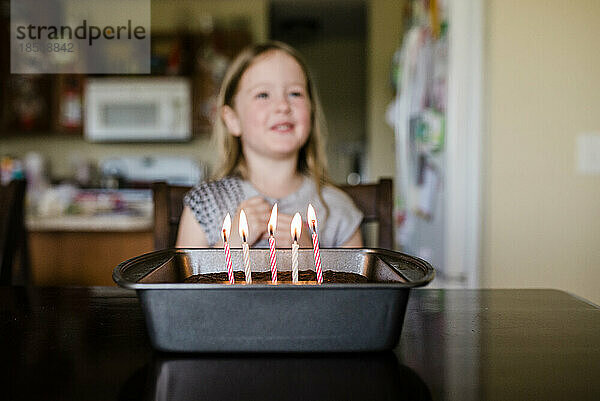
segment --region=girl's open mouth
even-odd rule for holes
[[[294,126],[292,123],[282,123],[280,124],[272,125],[271,130],[279,132],[288,132],[292,130],[293,130]]]

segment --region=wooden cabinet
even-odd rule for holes
[[[128,231],[112,232],[80,232],[52,231],[34,231],[29,233],[29,244],[31,263],[31,272],[33,284],[41,286],[66,285],[97,286],[110,286],[115,285],[112,279],[112,271],[121,262],[127,259],[153,250],[153,237],[151,231],[135,232]]]
[[[83,130],[83,102],[85,81],[88,76],[101,77],[106,75],[66,74],[10,74],[8,59],[7,46],[0,50],[0,136],[22,136],[34,134],[71,134],[81,138]],[[239,28],[216,29],[210,34],[193,33],[189,32],[180,33],[156,34],[152,36],[151,59],[151,76],[177,76],[188,77],[192,83],[193,121],[192,130],[194,135],[206,134],[210,129],[215,110],[215,101],[221,81],[227,67],[233,58],[242,48],[251,43],[252,39],[250,32],[243,26]],[[0,42],[9,43],[8,30],[0,28]]]
[[[241,50],[252,42],[252,38],[248,29],[242,25],[238,27],[231,27],[224,29],[217,27],[209,33],[187,32],[164,34],[156,34],[152,35],[151,60],[151,74],[159,76],[175,75],[188,77],[192,84],[192,127],[193,135],[205,134],[209,132],[216,112],[216,100],[221,83],[229,64]]]

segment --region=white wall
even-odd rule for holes
[[[597,47],[600,36],[600,0],[546,0],[489,0],[487,4],[486,64],[487,88],[487,143],[483,161],[486,167],[484,186],[485,199],[483,261],[483,285],[491,287],[549,287],[567,290],[600,304],[600,176],[586,176],[578,174],[576,168],[576,141],[578,134],[591,131],[600,132],[600,52]]]
[[[373,0],[369,2],[368,17],[367,102],[367,169],[368,181],[374,181],[381,177],[393,177],[395,172],[395,163],[394,130],[385,122],[385,113],[388,105],[394,97],[394,93],[390,83],[390,71],[393,54],[400,45],[403,31],[403,11],[406,0]]]

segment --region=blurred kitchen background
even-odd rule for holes
[[[600,167],[600,76],[600,54],[593,38],[600,37],[600,2],[593,0],[558,1],[516,0],[217,0],[151,0],[152,76],[10,75],[9,52],[10,0],[1,0],[0,7],[2,46],[0,50],[0,149],[2,180],[26,174],[30,185],[28,221],[34,280],[39,284],[112,284],[109,271],[121,260],[152,249],[151,195],[147,184],[155,179],[192,185],[210,174],[214,161],[209,132],[213,99],[228,62],[244,45],[269,39],[286,40],[305,55],[316,79],[328,122],[329,173],[336,183],[366,183],[385,177],[394,178],[397,248],[430,260],[440,271],[438,283],[463,287],[550,287],[566,290],[600,303]],[[129,95],[132,91],[150,100],[141,106]],[[78,266],[89,266],[86,272],[77,272]],[[131,88],[119,95],[116,88]],[[158,120],[157,112],[170,117]]]

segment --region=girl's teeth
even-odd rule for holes
[[[281,125],[276,125],[275,128],[277,130],[287,130],[291,129],[291,125],[289,124],[279,124]]]

